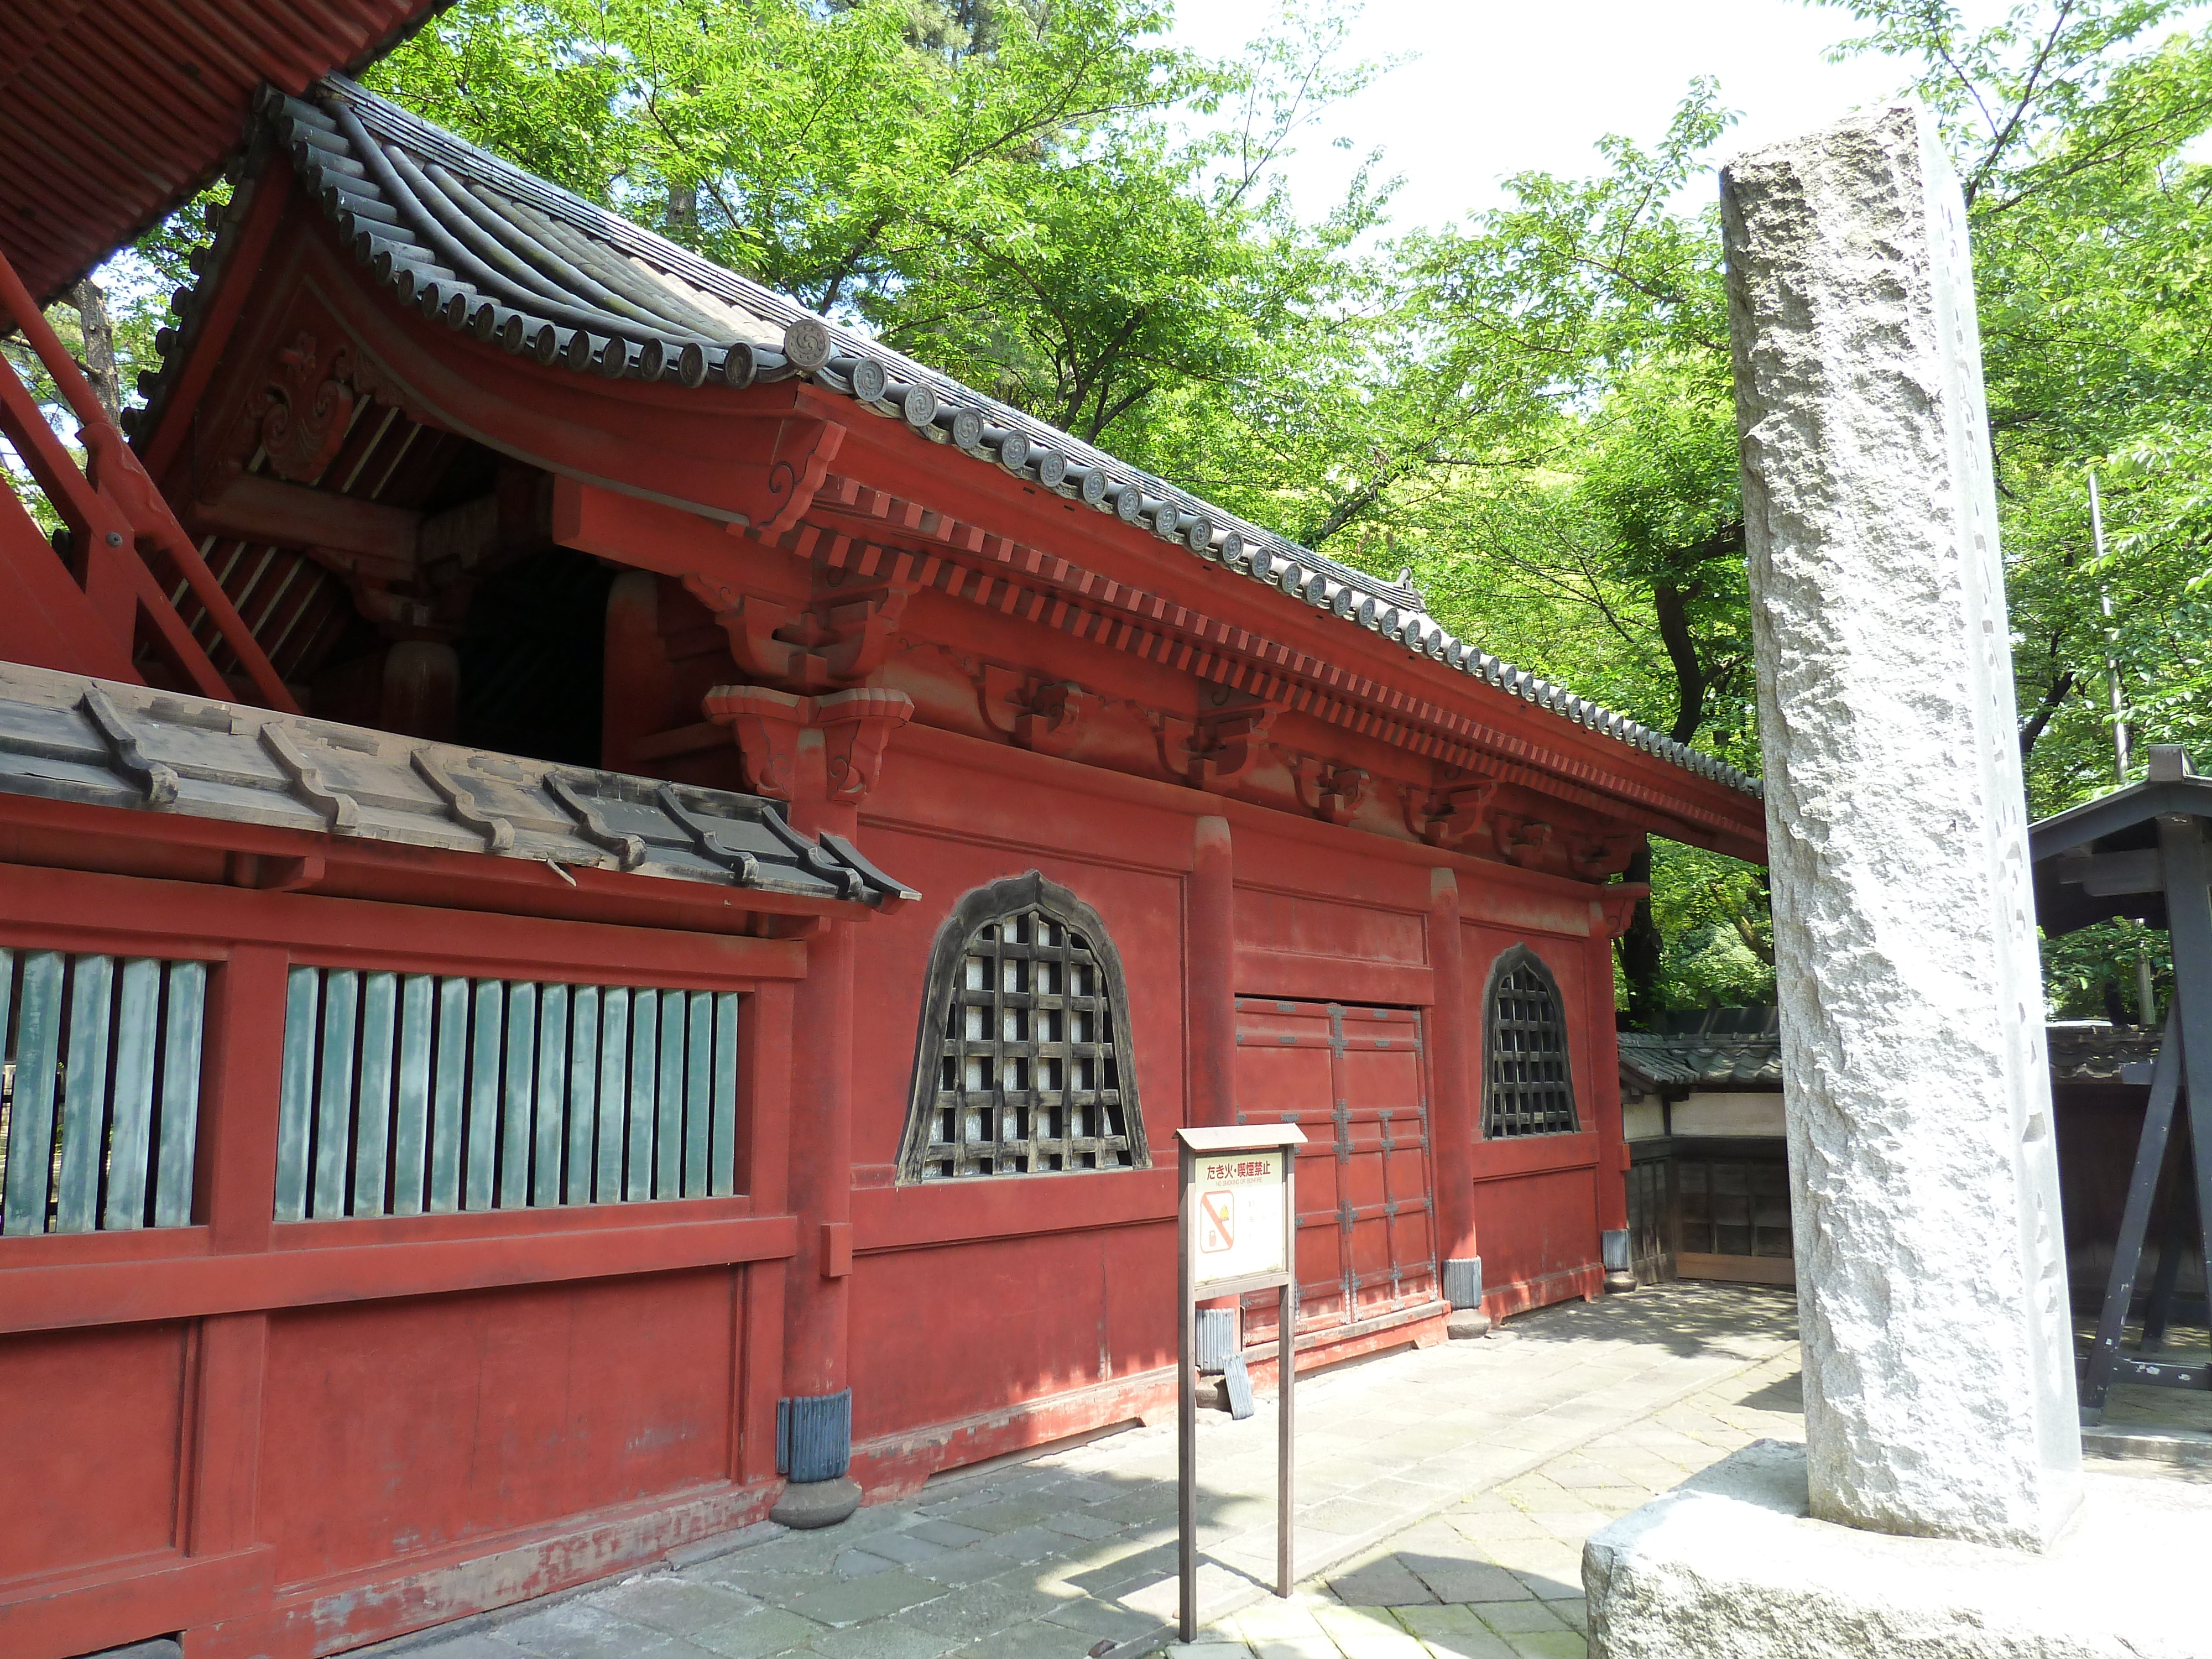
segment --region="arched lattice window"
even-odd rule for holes
[[[902,1182],[1149,1167],[1128,1041],[1126,989],[1120,959],[1095,910],[1033,871],[969,893],[940,929],[933,947],[923,1005],[910,1110],[899,1164]]]
[[[1502,954],[1492,969],[1486,1000],[1484,1136],[1494,1139],[1576,1132],[1578,1126],[1572,1094],[1563,1004],[1555,980],[1539,957],[1526,946],[1517,945]]]

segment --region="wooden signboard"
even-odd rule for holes
[[[1296,1310],[1294,1151],[1307,1137],[1293,1124],[1180,1129],[1177,1133],[1181,1177],[1179,1217],[1179,1612],[1181,1639],[1194,1640],[1198,1621],[1197,1594],[1195,1315],[1197,1301],[1269,1288],[1279,1289],[1279,1391],[1278,1596],[1288,1597],[1292,1589],[1293,1433]]]

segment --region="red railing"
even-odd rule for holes
[[[65,562],[10,488],[0,498],[0,656],[118,679],[143,681],[136,664],[143,647],[167,662],[183,689],[230,701],[243,696],[274,709],[299,712],[277,672],[5,258],[0,256],[0,330],[20,329],[77,420],[88,460],[82,470],[52,429],[34,396],[5,359],[0,357],[0,431],[68,529]],[[179,612],[155,568],[165,564],[200,603],[246,684],[243,688],[227,678]]]

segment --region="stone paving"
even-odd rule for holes
[[[1528,1473],[1472,1495],[1303,1586],[1293,1600],[1261,1601],[1216,1623],[1193,1644],[1170,1644],[1153,1650],[1171,1659],[1585,1659],[1580,1560],[1583,1540],[1612,1520],[1644,1504],[1722,1457],[1759,1438],[1802,1439],[1797,1355],[1794,1347],[1662,1410],[1602,1434]]]
[[[1212,1622],[1207,1644],[1167,1650],[1210,1658],[1581,1654],[1578,1548],[1585,1533],[1753,1437],[1788,1429],[1796,1319],[1787,1292],[1686,1283],[1522,1315],[1487,1340],[1396,1352],[1299,1381],[1297,1564],[1316,1580],[1291,1602],[1272,1597],[1275,1418],[1271,1401],[1243,1424],[1205,1413],[1200,1434],[1201,1602]],[[1163,1649],[1176,1611],[1175,1431],[1170,1422],[1008,1465],[938,1479],[913,1498],[866,1508],[840,1528],[801,1534],[766,1524],[678,1553],[653,1571],[392,1642],[372,1652],[422,1659],[767,1659],[781,1654],[838,1659],[1137,1659]]]

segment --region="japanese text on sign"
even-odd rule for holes
[[[1200,1158],[1196,1165],[1196,1245],[1194,1269],[1195,1285],[1201,1292],[1207,1284],[1285,1272],[1284,1151],[1268,1150]]]

